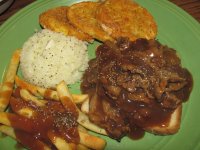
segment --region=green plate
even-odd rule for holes
[[[140,140],[131,140],[125,137],[120,143],[107,137],[103,136],[101,137],[107,140],[106,150],[116,150],[120,149],[129,150],[172,150],[176,149],[183,150],[196,150],[200,149],[200,119],[199,115],[200,105],[200,60],[200,24],[182,10],[169,2],[165,0],[137,0],[140,4],[149,10],[155,18],[158,25],[159,30],[157,38],[160,42],[169,46],[177,50],[182,60],[182,64],[191,71],[194,79],[194,86],[189,102],[184,104],[182,117],[181,128],[177,134],[168,136],[158,136],[146,133],[144,138]],[[23,43],[33,34],[35,30],[40,30],[41,28],[38,22],[38,15],[46,9],[62,5],[70,5],[73,3],[81,1],[79,0],[41,0],[33,3],[20,11],[5,22],[0,28],[0,71],[1,81],[6,67],[10,59],[12,53],[16,48],[21,48]],[[3,150],[10,149],[8,150],[16,149],[16,142],[8,137],[0,137],[0,149]],[[95,43],[89,47],[90,54],[94,55],[94,49],[98,43]],[[77,88],[73,91],[77,92]]]

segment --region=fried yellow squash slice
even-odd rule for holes
[[[95,17],[96,10],[99,5],[99,3],[97,2],[79,2],[81,3],[77,3],[71,6],[70,7],[67,14],[68,18],[73,25],[82,31],[89,34],[91,36],[96,39],[100,41],[112,40],[112,39],[102,28],[98,22]]]
[[[79,30],[69,23],[69,21],[67,17],[67,12],[69,8],[70,7],[64,6],[60,6],[62,7],[58,7],[51,9],[50,9],[46,11],[41,14],[40,14],[39,18],[39,22],[43,28],[49,29],[56,32],[64,33],[65,35],[74,36],[81,40],[90,42],[93,41],[93,38],[87,34]]]
[[[157,26],[152,16],[147,10],[131,0],[106,0],[100,5],[96,11],[96,18],[100,23],[103,29],[110,34],[113,38],[124,37],[129,37],[129,39],[133,41],[138,38],[142,38],[153,39],[156,37],[157,31]]]

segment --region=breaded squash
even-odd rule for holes
[[[96,18],[99,22],[102,28],[114,38],[123,37],[129,37],[129,39],[133,41],[139,38],[153,39],[156,37],[157,31],[157,26],[151,14],[144,8],[140,6],[136,3],[130,0],[106,0],[100,5],[96,11]]]
[[[92,37],[85,33],[79,30],[69,23],[69,21],[67,17],[67,12],[69,7],[65,6],[60,6],[62,7],[58,7],[51,9],[50,9],[46,11],[41,14],[40,14],[39,18],[39,22],[43,28],[46,28],[56,32],[60,32],[65,34],[66,35],[74,36],[81,40],[90,42],[94,39]]]
[[[96,39],[100,41],[112,40],[112,38],[103,30],[98,22],[95,17],[95,13],[97,8],[99,5],[99,3],[97,2],[79,2],[81,3],[77,3],[71,6],[70,7],[67,14],[68,18],[73,25],[82,31],[89,34],[91,36]]]

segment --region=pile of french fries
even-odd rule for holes
[[[83,150],[96,149],[100,150],[105,148],[106,144],[105,140],[99,137],[90,134],[88,131],[89,130],[105,135],[106,135],[106,131],[103,129],[90,122],[87,114],[89,111],[89,99],[88,95],[84,94],[71,94],[68,89],[66,83],[63,81],[57,85],[55,90],[51,89],[47,89],[33,85],[21,79],[17,76],[17,72],[19,64],[20,54],[20,50],[16,50],[13,54],[10,63],[4,76],[3,82],[0,85],[0,132],[1,132],[11,137],[29,149],[36,149],[39,147],[45,150],[50,150],[51,148],[48,144],[37,138],[33,146],[28,146],[17,138],[16,132],[20,130],[26,137],[31,139],[34,138],[23,127],[27,125],[19,126],[13,126],[10,120],[9,121],[10,116],[20,122],[20,117],[24,117],[28,119],[33,117],[35,110],[28,107],[23,107],[14,113],[8,112],[7,109],[9,106],[10,100],[12,97],[13,90],[17,87],[20,87],[20,97],[25,101],[29,101],[33,103],[39,107],[45,107],[46,103],[50,100],[60,101],[65,109],[69,109],[67,101],[71,101],[78,114],[78,118],[77,121],[79,125],[77,127],[80,139],[78,144],[68,142],[67,140],[57,136],[54,132],[50,131],[48,133],[48,137],[54,146],[59,150]],[[81,104],[81,108],[79,109],[76,104]]]

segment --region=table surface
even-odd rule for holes
[[[200,23],[200,0],[169,0],[172,2],[183,9],[187,12],[192,16]],[[15,0],[12,6],[8,9],[4,13],[0,15],[0,26],[3,23],[11,16],[19,10],[29,4],[35,1],[36,0]]]

